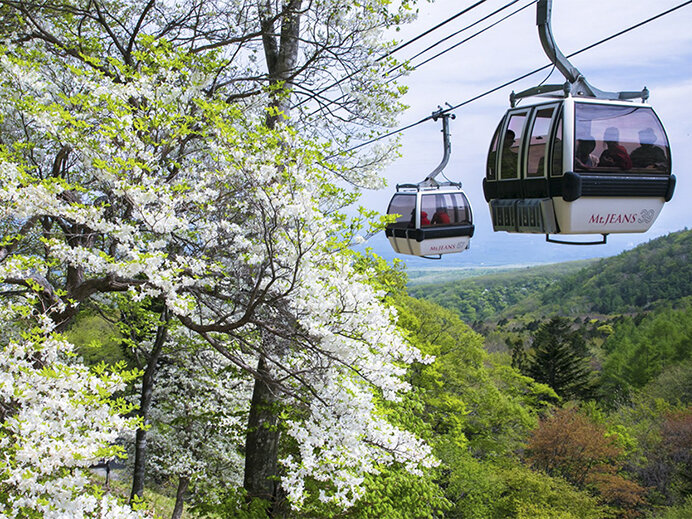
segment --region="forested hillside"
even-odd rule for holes
[[[551,265],[436,284],[409,286],[410,293],[432,300],[457,314],[483,336],[488,363],[505,358],[512,369],[556,392],[550,410],[526,436],[523,454],[512,459],[536,473],[565,479],[571,488],[593,498],[600,509],[581,509],[583,502],[547,513],[538,503],[533,511],[538,517],[635,517],[677,519],[692,517],[692,271],[689,260],[692,247],[692,232],[686,230],[661,237],[617,256],[590,263]],[[483,470],[491,468],[482,448],[475,457],[479,470],[471,479],[477,483]],[[513,410],[499,425],[519,416]],[[496,481],[502,482],[507,474],[498,470]],[[535,494],[546,498],[545,486]],[[526,489],[530,483],[523,479],[521,486]]]
[[[506,309],[520,303],[527,304],[526,301],[535,301],[536,305],[540,303],[538,296],[543,290],[569,274],[579,271],[595,260],[584,260],[573,262],[522,268],[484,275],[479,275],[450,282],[440,282],[425,284],[417,282],[409,285],[409,293],[414,297],[426,299],[458,313],[465,322],[483,321],[491,318]]]
[[[675,301],[692,294],[692,271],[690,264],[692,257],[692,231],[684,230],[658,238],[611,258],[603,259],[577,272],[565,275],[556,283],[548,287],[541,295],[541,305],[552,309],[567,308],[572,313],[582,313],[595,312],[606,314],[639,311],[658,301]]]
[[[594,314],[630,313],[643,310],[660,301],[674,301],[692,295],[692,271],[689,264],[692,257],[692,231],[682,230],[653,240],[613,257],[590,261],[570,262],[552,265],[523,268],[500,274],[493,274],[460,280],[453,283],[417,284],[409,288],[411,294],[437,303],[457,312],[466,323],[518,316],[543,316],[555,313],[572,316]]]

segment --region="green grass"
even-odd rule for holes
[[[145,508],[155,519],[169,519],[172,515],[175,504],[175,487],[171,484],[165,484],[154,487],[146,487],[144,491],[144,502]],[[106,486],[104,477],[94,474],[95,481],[103,487],[106,492],[119,497],[125,500],[129,499],[131,488],[129,479],[123,480],[115,479],[111,479],[108,486]],[[188,513],[184,507],[182,515],[182,519],[193,519],[192,514]]]

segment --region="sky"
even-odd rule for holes
[[[614,255],[657,237],[689,227],[692,222],[692,185],[687,174],[692,164],[692,14],[692,4],[569,59],[593,86],[606,91],[638,91],[646,86],[650,92],[650,101],[665,126],[672,150],[673,172],[678,180],[673,201],[666,204],[656,222],[645,234],[609,234],[607,246],[571,246],[546,243],[544,235],[493,232],[488,207],[482,192],[484,167],[491,136],[508,107],[510,93],[537,85],[549,74],[544,71],[455,110],[456,119],[450,121],[452,152],[445,174],[450,180],[461,181],[472,206],[476,228],[470,249],[462,253],[443,255],[440,262],[393,254],[382,232],[366,243],[388,259],[398,256],[411,268],[430,267],[467,267],[493,265],[548,263]],[[403,127],[427,117],[440,106],[457,105],[515,78],[549,63],[541,47],[535,22],[536,6],[532,5],[486,32],[414,71],[399,82],[409,87],[404,101],[410,108],[400,116],[398,127]],[[553,0],[552,29],[558,48],[567,55],[680,4],[681,0]],[[419,182],[436,167],[442,157],[441,122],[428,121],[400,134],[401,156],[384,170],[389,188],[365,194],[361,201],[366,207],[384,212],[397,183]],[[473,4],[478,0],[437,0],[433,3],[420,0],[418,20],[396,34],[404,43]],[[401,60],[411,56],[427,46],[507,4],[510,0],[489,0],[395,55]],[[437,47],[436,51],[443,50],[531,1],[521,0],[502,13]],[[555,70],[546,83],[564,83],[564,78]],[[597,239],[601,236],[576,236],[580,238]],[[414,64],[436,52],[415,59]]]

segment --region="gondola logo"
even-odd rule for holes
[[[462,243],[460,242],[461,243],[451,244],[441,245],[435,246],[431,246],[430,249],[431,252],[440,252],[458,250],[461,248]]]
[[[640,216],[638,223],[643,223],[648,224],[653,220],[655,215],[655,211],[653,209],[647,210],[645,209],[641,211]]]
[[[617,224],[632,224],[637,222],[637,213],[609,213],[605,215],[599,214],[592,214],[588,222],[590,224],[598,224],[602,225]]]

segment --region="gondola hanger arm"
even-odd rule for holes
[[[443,157],[439,165],[421,182],[420,186],[432,186],[436,185],[435,177],[441,173],[448,163],[451,153],[451,143],[449,127],[449,119],[455,119],[456,115],[449,112],[449,108],[445,109],[438,105],[438,110],[432,113],[432,119],[435,121],[442,118],[443,148]]]
[[[587,97],[612,100],[624,100],[641,98],[644,102],[649,96],[649,92],[646,87],[640,91],[606,92],[593,87],[579,71],[560,50],[555,41],[551,28],[552,0],[538,0],[536,22],[538,29],[540,41],[544,51],[551,62],[562,74],[566,78],[566,83],[562,85],[547,85],[531,88],[518,93],[511,92],[510,101],[511,105],[515,106],[517,99],[538,95],[550,92],[563,91],[565,96],[570,95],[580,97]]]

